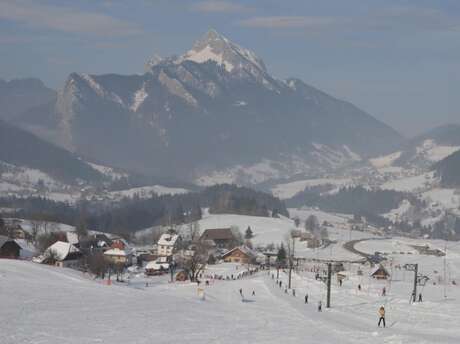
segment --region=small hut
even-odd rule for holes
[[[21,248],[16,241],[5,236],[0,235],[0,258],[19,258]]]
[[[387,270],[381,265],[376,265],[370,272],[370,276],[373,278],[381,280],[385,280],[389,278],[390,276]]]

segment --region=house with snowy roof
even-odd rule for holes
[[[124,265],[131,265],[132,255],[129,251],[115,247],[104,252],[104,256],[108,262],[115,264]]]
[[[201,241],[213,241],[216,247],[221,249],[225,248],[226,249],[231,249],[238,245],[238,239],[235,234],[231,228],[209,228],[211,229],[206,229],[203,233],[200,238]]]
[[[20,245],[13,239],[11,239],[8,237],[1,235],[0,236],[0,258],[19,258],[21,249]]]
[[[46,249],[43,255],[40,256],[33,259],[36,262],[46,264],[53,264],[57,266],[65,267],[73,265],[77,263],[82,256],[81,251],[75,246],[67,242],[61,241],[57,241]]]
[[[226,252],[222,257],[225,263],[226,262],[239,263],[246,264],[251,263],[256,261],[257,255],[254,251],[249,248],[245,246],[238,246]]]
[[[149,261],[145,267],[145,273],[147,276],[151,276],[158,275],[169,271],[169,263],[165,262],[160,259],[161,257],[160,258],[154,261]]]
[[[389,278],[390,276],[390,275],[386,269],[381,265],[376,265],[370,272],[370,276],[373,278],[381,280],[383,279],[385,280]]]
[[[157,252],[158,256],[164,256],[169,257],[173,255],[176,251],[181,240],[180,236],[178,234],[172,233],[165,233],[163,234],[162,234],[157,243]]]

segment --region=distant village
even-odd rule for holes
[[[197,222],[190,223],[179,231],[173,228],[166,229],[161,233],[157,233],[157,240],[151,245],[142,245],[130,243],[123,237],[113,234],[88,231],[80,226],[74,230],[60,231],[55,228],[42,228],[47,224],[31,222],[29,230],[24,230],[22,220],[14,219],[2,219],[2,229],[0,237],[0,258],[25,259],[41,264],[72,268],[87,273],[108,283],[117,282],[129,282],[130,276],[141,273],[147,278],[165,275],[169,275],[172,281],[188,281],[200,283],[202,277],[217,279],[237,279],[242,271],[237,272],[213,273],[211,277],[205,270],[210,266],[218,266],[225,263],[235,263],[246,267],[247,271],[274,266],[278,269],[295,268],[310,263],[318,264],[333,262],[333,273],[337,273],[337,279],[344,279],[347,275],[342,261],[331,257],[331,260],[310,260],[296,256],[293,247],[295,241],[302,242],[309,248],[323,248],[333,243],[329,240],[327,228],[332,225],[325,221],[320,225],[315,217],[309,217],[305,222],[305,230],[297,229],[291,231],[289,240],[276,247],[272,244],[262,247],[254,247],[251,240],[254,235],[249,225],[243,234],[237,227],[221,228],[205,228],[202,232]],[[382,279],[389,277],[389,273],[381,263],[385,258],[378,254],[368,255],[358,252],[363,258],[355,263],[368,263],[372,270],[370,274],[373,278]],[[357,231],[356,224],[349,224]],[[296,220],[296,227],[300,226],[300,221]],[[323,265],[322,274],[327,273]],[[350,251],[355,250],[351,245]]]

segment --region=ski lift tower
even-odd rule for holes
[[[326,307],[329,308],[330,308],[330,303],[331,287],[331,283],[332,267],[332,263],[328,263],[327,266],[328,266],[327,275],[328,276],[320,276],[319,279],[325,283],[327,287],[327,298]]]
[[[417,282],[418,268],[418,264],[406,264],[403,266],[406,271],[413,271],[414,273],[414,277],[413,290],[412,294],[413,302],[416,302],[417,288]]]

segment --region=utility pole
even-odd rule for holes
[[[292,237],[292,250],[291,254],[289,258],[289,274],[288,289],[291,289],[292,270],[293,266],[293,260],[295,249],[295,237]]]
[[[327,300],[326,307],[329,308],[330,308],[330,304],[331,288],[331,282],[332,268],[332,264],[328,262],[327,282]]]
[[[447,298],[446,288],[447,284],[446,273],[446,266],[447,248],[447,240],[445,243],[445,251],[443,265],[444,285],[444,298]]]

